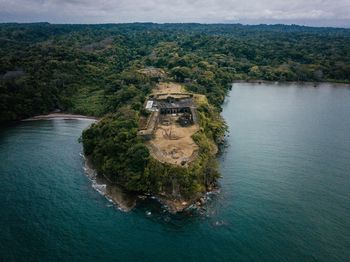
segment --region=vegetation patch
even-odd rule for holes
[[[182,200],[193,200],[214,185],[219,177],[215,155],[226,131],[226,125],[220,116],[221,106],[234,80],[311,81],[350,82],[350,29],[317,28],[277,25],[273,26],[211,25],[189,24],[161,24],[55,25],[39,23],[35,24],[0,24],[0,124],[55,111],[84,114],[100,117],[100,121],[84,131],[81,138],[85,154],[89,156],[98,172],[129,190],[154,194],[181,204]],[[143,138],[139,134],[140,126],[147,127],[147,120],[152,113],[146,110],[145,105],[149,96],[158,92],[173,93],[173,98],[180,99],[175,93],[186,92],[194,94],[191,98],[196,105],[196,119],[198,127],[186,144],[195,142],[196,157],[187,165],[159,161],[153,157]],[[171,137],[181,133],[179,128],[177,132],[165,131],[159,135]],[[185,124],[192,119],[182,111],[183,117],[177,120]],[[178,158],[180,153],[170,149],[170,154]]]

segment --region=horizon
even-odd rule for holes
[[[14,0],[10,2],[0,0],[0,23],[35,23],[45,21],[52,24],[111,24],[134,23],[189,23],[212,24],[230,24],[257,25],[261,24],[274,25],[278,24],[307,26],[312,27],[325,27],[350,28],[350,4],[345,0],[332,1],[328,0],[296,0],[291,3],[274,0],[262,0],[258,2],[251,0],[247,0],[243,3],[237,0],[173,0],[150,0],[146,2],[141,0],[103,0],[105,1],[81,0]]]
[[[138,22],[140,21],[130,22],[112,22],[90,23],[54,23],[46,21],[25,22],[9,21],[7,22],[0,22],[0,25],[11,24],[39,24],[62,25],[115,25],[138,24],[143,24],[166,25],[174,25],[178,24],[179,25],[183,24],[206,25],[230,25],[253,26],[295,26],[299,27],[318,28],[344,29],[349,30],[350,26],[331,26],[313,25],[299,24],[291,23],[293,24],[281,23],[262,23],[252,24],[236,22],[229,23],[219,22],[213,22],[209,23],[201,22],[156,22],[144,21]]]

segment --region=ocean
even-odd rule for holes
[[[131,212],[124,212],[93,188],[91,180],[85,173],[82,146],[78,141],[81,132],[91,124],[91,120],[53,120],[22,122],[0,130],[0,261],[241,261],[350,261],[350,88],[323,84],[318,86],[294,84],[267,84],[235,83],[223,106],[223,116],[226,120],[230,130],[226,139],[226,145],[218,159],[222,176],[218,193],[209,195],[209,202],[201,212],[172,215],[168,213],[154,200],[140,202]]]

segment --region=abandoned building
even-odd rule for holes
[[[149,111],[159,111],[159,113],[163,115],[166,114],[182,114],[187,113],[193,115],[195,106],[193,102],[192,95],[190,94],[160,94],[150,98],[146,103],[145,109]]]
[[[188,126],[192,124],[193,124],[193,118],[191,113],[188,113],[187,112],[183,113],[179,118],[178,121],[181,126]]]
[[[164,123],[168,122],[170,120],[165,116],[169,115],[173,116],[177,116],[177,123],[184,127],[197,123],[196,113],[195,109],[195,105],[193,101],[193,95],[184,93],[175,93],[171,94],[157,94],[149,97],[149,98],[145,105],[145,109],[151,113],[147,121],[147,125],[140,129],[139,134],[146,139],[150,139],[159,122]]]
[[[186,113],[190,113],[190,109],[193,105],[192,99],[190,98],[181,99],[177,99],[171,96],[169,96],[164,100],[157,100],[156,104],[159,109],[161,114],[171,114]]]

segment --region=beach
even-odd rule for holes
[[[92,116],[88,116],[76,114],[58,113],[49,113],[51,114],[39,115],[21,120],[24,121],[30,121],[43,120],[62,119],[87,119],[98,120],[98,118]]]

